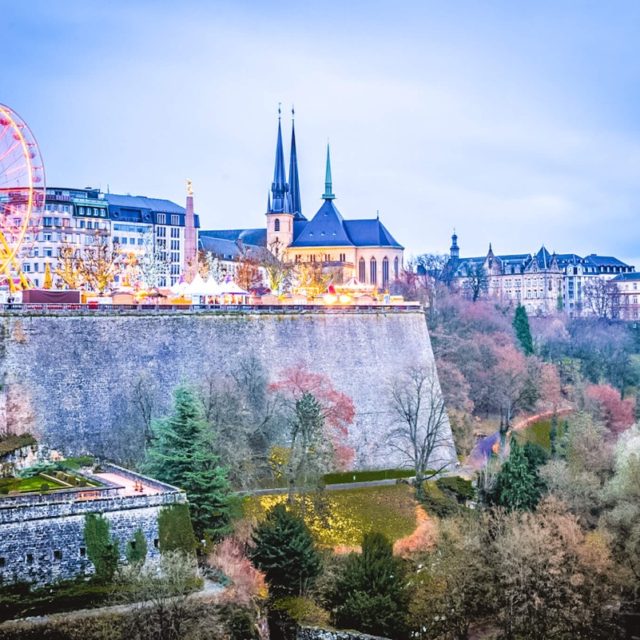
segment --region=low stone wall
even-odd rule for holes
[[[300,627],[297,634],[297,640],[389,640],[389,639],[361,633],[355,631],[331,630],[322,629],[315,627]]]
[[[99,513],[109,521],[111,537],[117,539],[120,553],[123,560],[128,542],[132,540],[137,529],[141,530],[146,538],[149,559],[157,557],[159,553],[158,515],[161,508],[173,504],[186,502],[186,494],[173,488],[165,493],[82,500],[75,491],[75,498],[62,502],[50,500],[53,496],[41,495],[39,503],[6,507],[0,499],[0,584],[23,582],[39,585],[49,584],[59,580],[93,574],[94,568],[86,554],[84,531],[86,515],[90,513]]]

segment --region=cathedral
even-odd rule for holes
[[[335,285],[350,281],[384,290],[399,276],[403,263],[403,249],[377,217],[372,219],[344,219],[335,204],[331,172],[330,149],[327,145],[325,185],[321,206],[310,220],[304,215],[301,201],[294,121],[292,125],[288,178],[286,171],[281,122],[279,115],[277,132],[274,175],[267,199],[266,229],[212,230],[200,230],[200,248],[213,253],[223,260],[237,259],[242,249],[267,248],[275,255],[296,263],[318,263],[333,274]]]

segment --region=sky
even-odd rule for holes
[[[39,142],[50,186],[85,187],[185,201],[185,179],[193,179],[196,207],[204,228],[262,227],[273,172],[278,104],[282,104],[287,156],[291,108],[294,104],[303,211],[310,218],[321,205],[326,142],[331,144],[335,204],[346,219],[379,217],[409,253],[448,252],[452,230],[457,229],[462,256],[485,255],[490,241],[496,253],[530,253],[544,244],[550,251],[613,255],[640,266],[640,2],[454,0],[402,2],[338,1],[95,0],[0,0],[0,101],[16,110],[28,123]]]

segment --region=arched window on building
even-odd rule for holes
[[[370,260],[370,284],[374,284],[373,285],[377,284],[377,264],[376,260],[373,256]]]
[[[399,258],[396,256],[394,260],[394,279],[399,279]]]
[[[275,232],[279,232],[280,230],[280,221],[277,217],[275,220],[274,226],[274,230]]]
[[[385,256],[382,263],[382,285],[384,289],[387,289],[389,285],[389,262],[387,257]]]
[[[360,258],[359,263],[359,274],[358,278],[360,283],[365,283],[366,281],[366,264],[364,258]]]

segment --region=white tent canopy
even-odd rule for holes
[[[185,288],[184,293],[185,295],[198,296],[207,295],[205,291],[206,284],[200,274],[197,274],[192,282]]]
[[[210,296],[214,296],[221,295],[222,291],[220,285],[211,277],[209,277],[204,285],[203,291],[203,295]]]
[[[249,292],[243,289],[233,281],[224,282],[220,286],[220,294],[246,295],[250,295]]]

